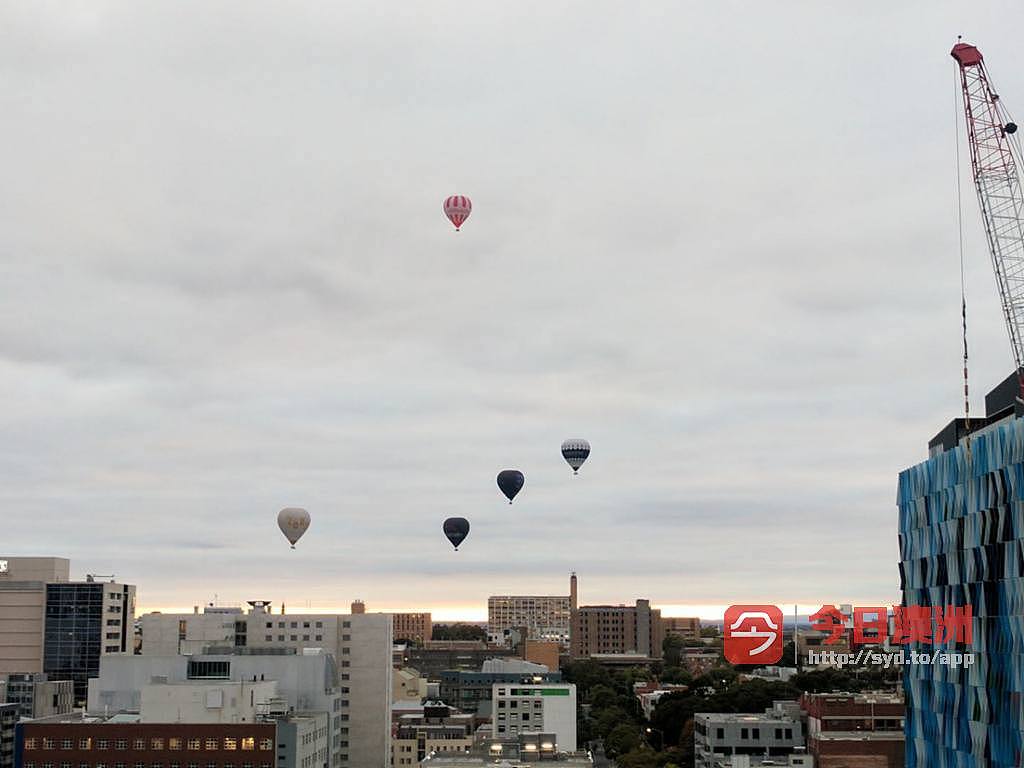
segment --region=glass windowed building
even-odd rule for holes
[[[961,419],[952,422],[929,443],[929,459],[900,473],[898,484],[900,571],[904,606],[971,607],[971,643],[962,638],[937,644],[915,643],[906,650],[974,653],[973,665],[909,664],[903,668],[906,703],[906,768],[1008,767],[1021,765],[1024,742],[1024,418],[1024,405],[1016,401],[1017,378],[1014,374],[986,397],[987,416],[967,424]]]
[[[88,693],[88,679],[98,677],[101,656],[114,653],[132,653],[134,640],[135,587],[109,582],[85,581],[87,582],[47,583],[44,628],[43,659],[44,671],[51,680],[71,680],[74,684],[74,696],[76,705],[85,703]]]

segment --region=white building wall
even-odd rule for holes
[[[268,702],[277,695],[277,683],[273,681],[259,682],[194,682],[179,684],[152,684],[144,686],[141,691],[140,715],[142,723],[164,723],[177,722],[200,723],[226,723],[253,722],[261,705]]]
[[[556,734],[558,752],[574,752],[577,747],[576,737],[577,717],[577,694],[575,685],[566,683],[547,683],[531,684],[497,683],[492,686],[494,736],[499,738],[532,731]],[[528,713],[530,718],[527,722],[522,719],[523,713]],[[503,734],[499,729],[502,725],[507,729]],[[504,713],[504,720],[499,716]]]

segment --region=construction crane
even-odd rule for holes
[[[1017,166],[1022,156],[1015,124],[994,90],[980,51],[974,46],[958,42],[950,53],[958,64],[973,176],[1014,360],[1020,389],[1018,397],[1024,403],[1024,198]]]

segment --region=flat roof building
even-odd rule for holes
[[[942,609],[945,639],[939,643],[918,641],[907,644],[906,653],[974,653],[973,666],[909,664],[902,669],[906,703],[906,768],[943,768],[966,765],[1011,766],[1019,763],[1024,734],[1024,703],[1019,682],[1024,676],[1024,575],[1024,528],[1019,524],[1021,508],[1020,475],[1024,452],[1024,407],[1018,398],[1019,384],[1015,372],[986,396],[986,416],[971,418],[970,431],[964,419],[954,419],[929,442],[929,459],[900,472],[898,483],[900,573],[903,605]]]
[[[882,768],[905,768],[904,714],[905,710],[903,695],[889,692],[865,692],[861,693],[804,693],[801,699],[801,707],[807,716],[807,748],[819,768],[841,768],[859,762]]]
[[[744,756],[770,758],[783,758],[805,747],[804,735],[798,709],[793,702],[776,702],[773,708],[761,714],[727,713],[695,713],[694,718],[694,734],[695,768],[714,768],[723,759],[739,755]]]
[[[633,606],[617,605],[581,606],[572,614],[571,655],[575,658],[616,654],[636,654],[655,659],[663,658],[664,629],[659,609],[652,609],[648,600],[639,598]]]
[[[392,615],[379,613],[339,614],[272,614],[267,611],[268,601],[251,601],[251,611],[232,614],[209,613],[173,614],[150,613],[142,617],[142,656],[166,656],[178,653],[199,654],[208,649],[236,650],[240,654],[287,648],[299,653],[323,649],[336,658],[342,693],[342,713],[348,733],[347,745],[340,753],[341,764],[369,768],[385,768],[390,758],[390,728],[392,697]]]
[[[44,557],[19,557],[0,555],[0,674],[13,673],[41,673],[43,669],[43,647],[46,600],[46,584],[70,581],[70,562],[67,558]]]
[[[555,735],[554,750],[560,752],[576,752],[577,705],[576,686],[570,683],[537,683],[495,683],[492,687],[492,733],[497,738],[516,738],[522,734],[545,733]]]

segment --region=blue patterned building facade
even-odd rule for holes
[[[906,768],[1007,768],[1021,765],[1024,742],[1024,422],[1011,398],[1009,406],[975,423],[967,448],[963,421],[953,423],[931,442],[931,458],[900,473],[898,484],[900,571],[904,606],[971,606],[972,643],[948,642],[938,646],[921,643],[910,644],[906,650],[974,653],[974,665],[957,667],[911,663],[903,668],[906,699]]]

